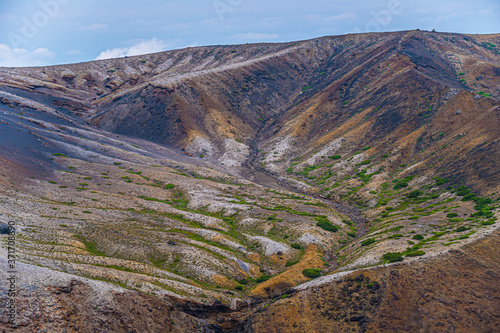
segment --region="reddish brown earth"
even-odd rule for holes
[[[162,300],[135,292],[113,293],[109,301],[96,305],[89,288],[84,284],[76,281],[64,286],[58,286],[23,294],[21,298],[21,314],[29,313],[28,320],[15,329],[4,328],[2,332],[40,332],[47,329],[51,332],[273,332],[493,332],[499,331],[500,301],[500,287],[498,283],[500,276],[500,253],[498,245],[500,234],[497,232],[479,241],[471,244],[458,251],[451,251],[439,257],[406,265],[395,265],[356,272],[333,283],[295,293],[283,299],[258,303],[232,311],[221,305],[204,307],[177,299]]]

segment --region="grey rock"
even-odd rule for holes
[[[238,263],[243,271],[247,273],[248,275],[250,268],[250,266],[246,263],[240,260],[239,259]]]
[[[9,225],[5,223],[1,222],[0,223],[0,234],[9,234]]]

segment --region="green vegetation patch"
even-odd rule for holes
[[[402,254],[397,252],[387,252],[389,253],[385,253],[383,256],[384,261],[391,263],[394,262],[398,262],[403,260]]]
[[[289,267],[294,265],[298,263],[300,261],[298,260],[292,260],[288,261],[285,265],[285,267]]]
[[[77,235],[74,236],[85,245],[87,251],[94,255],[98,256],[102,256],[104,257],[107,255],[99,250],[98,251],[97,244],[94,242],[86,240],[83,236]]]
[[[393,188],[394,190],[398,190],[399,189],[408,187],[408,182],[409,182],[415,177],[413,176],[409,176],[405,178],[400,180],[401,179],[395,179],[392,181],[396,183]]]
[[[273,276],[266,275],[264,275],[256,279],[257,284],[258,283],[261,283],[266,281],[270,279]]]
[[[366,160],[356,165],[360,166],[367,165],[371,163],[372,161],[373,160],[370,159]]]
[[[330,156],[327,158],[334,160],[336,160],[341,159],[341,155],[332,155],[334,156]]]
[[[407,194],[407,197],[410,198],[410,199],[420,197],[418,196],[422,195],[422,192],[418,190],[414,190],[416,191],[413,191]]]
[[[425,252],[420,250],[418,251],[417,251],[409,253],[406,254],[407,257],[412,257],[425,255]]]
[[[367,246],[372,244],[376,242],[377,241],[373,238],[369,238],[367,239],[362,241],[361,244],[363,246]]]
[[[455,228],[455,232],[462,232],[467,231],[471,229],[470,227],[461,226],[459,227],[456,229]]]
[[[317,222],[317,226],[327,231],[333,232],[337,232],[340,228],[339,226],[334,225],[325,217],[318,217],[315,219]]]
[[[321,276],[321,271],[320,269],[308,268],[307,268],[302,271],[303,275],[309,278],[313,279],[318,277]]]

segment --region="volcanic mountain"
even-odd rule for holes
[[[500,330],[500,235],[498,228],[500,189],[500,36],[443,33],[419,31],[334,36],[290,43],[198,47],[133,57],[57,66],[0,69],[0,219],[16,226],[17,273],[16,318],[13,326],[3,305],[0,326],[4,332],[458,332],[494,332]],[[9,289],[8,270],[2,270],[0,281],[3,291]],[[0,256],[5,267],[8,259],[7,235]],[[1,293],[2,305],[11,302],[7,292]]]

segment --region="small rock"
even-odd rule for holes
[[[364,317],[365,316],[359,315],[355,316],[353,316],[348,320],[351,322],[358,322],[363,321]]]
[[[9,234],[9,225],[5,223],[0,223],[0,234]]]
[[[176,243],[174,241],[170,240],[166,243],[169,245],[176,245]]]
[[[61,74],[61,77],[65,80],[70,81],[74,79],[75,78],[75,74],[70,70],[69,69],[65,69]]]
[[[283,252],[282,251],[278,251],[277,254],[277,255],[281,255],[279,256],[283,255]]]

